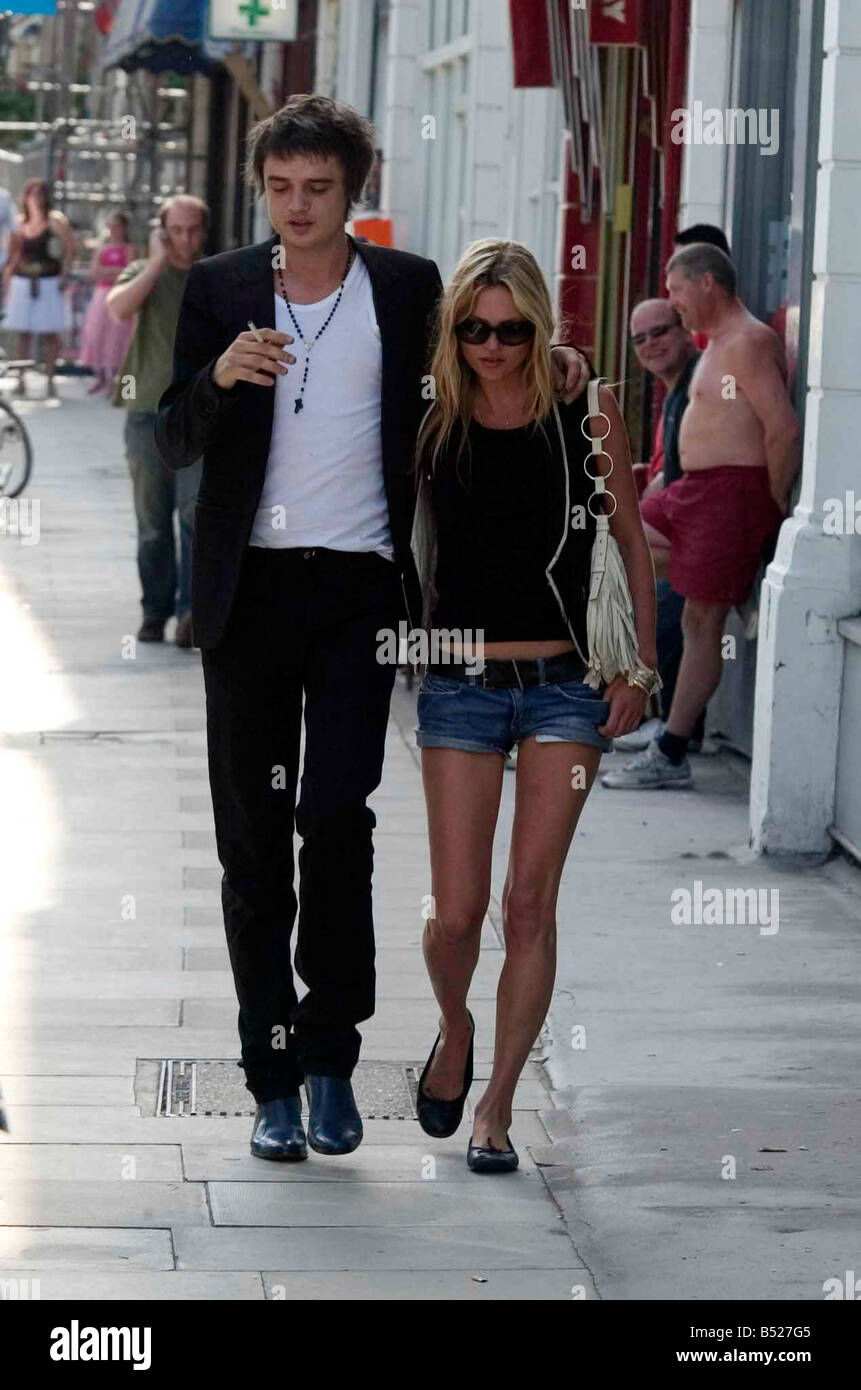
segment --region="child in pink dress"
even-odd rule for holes
[[[134,326],[134,319],[118,323],[108,313],[105,303],[107,295],[120,271],[135,258],[135,249],[129,238],[130,225],[128,217],[121,212],[112,216],[108,223],[105,243],[94,252],[90,269],[91,278],[95,280],[96,287],[87,309],[83,325],[80,363],[94,369],[95,379],[88,392],[92,394],[109,387],[124,358]]]

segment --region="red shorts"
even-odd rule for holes
[[[667,488],[640,501],[642,520],[670,540],[669,582],[672,588],[684,597],[706,602],[740,604],[747,598],[754,583],[766,542],[774,537],[783,518],[771,494],[767,467],[722,466],[686,473]]]

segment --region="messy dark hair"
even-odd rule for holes
[[[676,247],[682,247],[697,243],[706,243],[715,246],[726,255],[732,257],[728,241],[723,231],[713,224],[698,223],[675,234],[674,240]]]
[[[327,97],[309,94],[296,94],[275,113],[255,125],[248,134],[245,178],[260,194],[264,191],[263,168],[267,155],[286,158],[298,155],[309,157],[335,157],[341,165],[347,194],[347,217],[355,202],[360,199],[376,156],[373,126],[350,106]]]

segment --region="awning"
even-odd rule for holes
[[[118,67],[126,71],[138,70],[211,73],[219,67],[225,56],[235,46],[229,43],[209,40],[207,34],[208,0],[120,0],[101,59],[101,68]]]

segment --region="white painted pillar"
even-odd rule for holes
[[[283,44],[273,42],[262,44],[261,63],[259,80],[261,89],[274,110],[281,104],[281,79],[283,56]],[[260,195],[255,198],[253,228],[253,239],[255,243],[269,238],[272,234],[264,197]]]
[[[686,104],[690,111],[695,101],[701,101],[704,110],[710,107],[725,110],[729,104],[732,51],[732,26],[733,0],[692,0],[690,16]],[[724,227],[727,148],[725,144],[684,146],[677,226],[681,228],[701,222]]]
[[[341,0],[319,0],[315,47],[314,90],[317,94],[333,98],[337,96],[337,76],[339,56],[338,52],[341,39],[340,27],[341,21]]]
[[[392,0],[388,23],[388,42],[385,107],[382,128],[378,133],[384,154],[381,189],[382,211],[393,220],[394,246],[411,249],[409,230],[410,214],[416,205],[415,180],[420,114],[416,108],[424,84],[418,58],[423,49],[422,31],[423,7],[420,0]]]
[[[370,117],[372,96],[371,89],[371,75],[373,60],[374,27],[372,21],[372,7],[367,0],[341,0],[341,7],[337,63],[337,76],[336,91],[338,99],[353,107],[366,117]]]
[[[826,0],[823,75],[807,401],[802,488],[799,504],[781,529],[776,555],[766,573],[761,595],[751,789],[751,842],[758,851],[821,852],[830,845],[826,831],[833,819],[844,643],[837,630],[838,620],[861,610],[861,537],[823,533],[823,503],[859,486],[858,451],[861,434],[861,242],[856,229],[861,199],[861,100],[861,7],[856,0]],[[858,730],[843,730],[844,739],[858,739]]]
[[[509,113],[513,98],[513,73],[508,6],[495,4],[493,0],[478,0],[471,13],[471,25],[474,38],[473,65],[470,81],[470,100],[464,230],[465,244],[482,237],[498,237],[504,234],[507,144]]]

